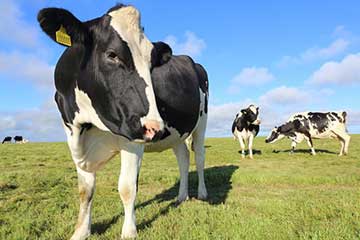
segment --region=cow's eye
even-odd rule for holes
[[[118,56],[114,51],[109,51],[105,53],[107,54],[106,55],[107,59],[116,64],[119,64],[119,66],[124,67],[125,67],[125,64],[124,63]]]

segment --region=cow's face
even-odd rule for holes
[[[59,42],[56,38],[56,32],[62,27],[71,40],[71,44],[61,57],[56,67],[55,76],[55,82],[58,93],[65,95],[74,95],[75,104],[80,108],[80,115],[82,110],[80,106],[86,110],[79,121],[91,121],[90,112],[94,112],[106,128],[115,134],[123,136],[131,140],[142,139],[151,140],[155,134],[163,129],[163,123],[157,109],[150,75],[151,61],[151,54],[153,46],[143,33],[140,23],[140,14],[133,6],[118,6],[111,9],[102,17],[86,22],[81,22],[69,12],[62,9],[51,8],[40,10],[38,20],[42,28],[50,37]]]
[[[273,143],[285,137],[285,135],[281,133],[280,128],[276,127],[271,131],[271,132],[267,138],[266,138],[265,142],[268,143]]]
[[[257,107],[254,105],[250,105],[248,108],[241,110],[242,115],[243,115],[248,123],[256,125],[259,125],[261,122],[259,118],[259,107]]]

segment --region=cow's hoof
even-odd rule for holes
[[[186,195],[180,196],[178,196],[176,203],[177,201],[177,205],[178,205],[185,201],[189,200],[189,197],[187,193]]]
[[[206,200],[208,196],[206,189],[205,190],[199,191],[198,192],[198,197],[196,197],[200,200]]]
[[[137,237],[137,232],[136,227],[132,227],[127,229],[125,228],[123,228],[121,236],[121,239],[133,239]]]

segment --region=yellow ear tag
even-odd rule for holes
[[[57,42],[64,45],[69,46],[73,45],[71,43],[71,38],[67,33],[65,28],[61,25],[59,30],[56,33],[56,42]]]

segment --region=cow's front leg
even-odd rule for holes
[[[308,146],[309,146],[311,150],[311,154],[314,155],[316,155],[315,148],[314,150],[313,143],[311,137],[308,137],[307,140]]]
[[[135,204],[137,184],[137,178],[142,157],[144,149],[144,146],[139,144],[133,144],[125,149],[121,150],[121,170],[119,179],[118,188],[121,199],[123,203],[125,216],[124,219],[124,223],[122,229],[121,238],[134,238],[137,236],[136,225],[135,209]]]
[[[177,200],[179,204],[180,203],[188,199],[188,181],[189,161],[189,151],[186,146],[185,143],[181,143],[174,147],[173,146],[174,155],[175,153],[177,159],[180,173],[180,184],[178,198]]]
[[[245,158],[245,145],[244,140],[240,134],[239,132],[238,139],[240,144],[241,150],[241,154],[242,158]]]
[[[80,197],[80,207],[77,224],[75,230],[74,234],[72,235],[71,240],[81,240],[86,239],[90,235],[91,231],[91,209],[92,201],[95,189],[95,183],[96,177],[95,179],[96,174],[92,173],[86,172],[77,167],[78,180],[78,184]]]

